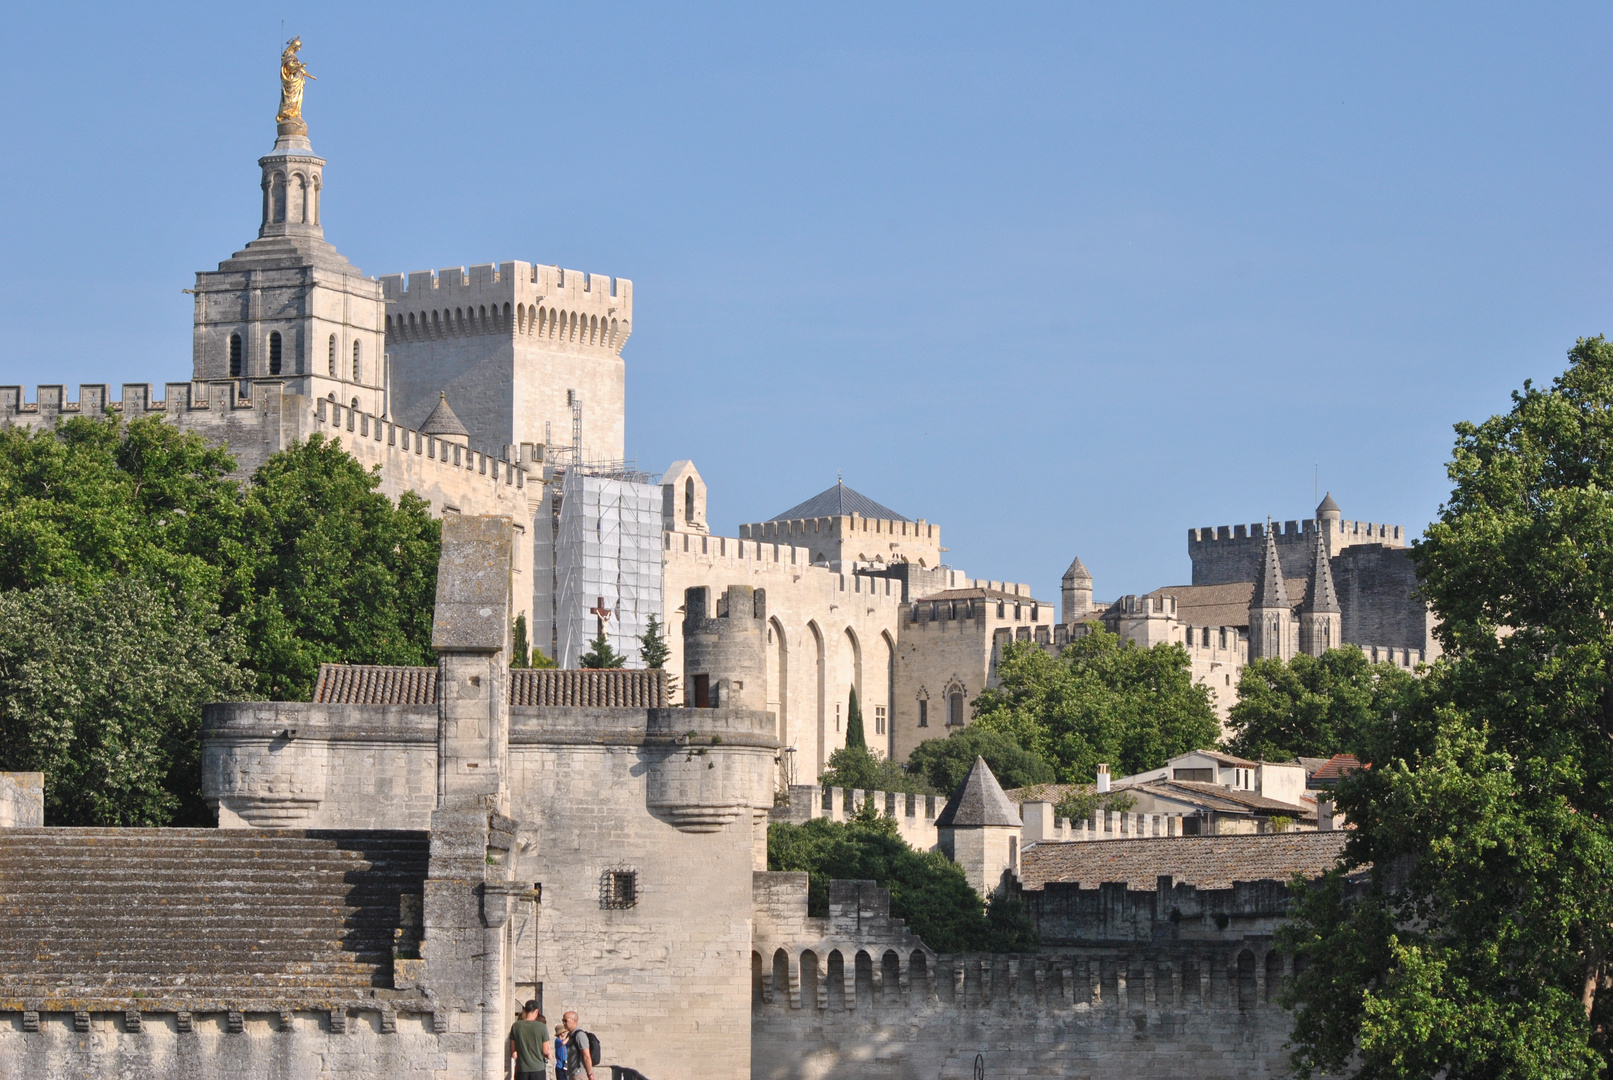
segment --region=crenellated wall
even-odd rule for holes
[[[1330,556],[1335,556],[1354,545],[1373,544],[1396,549],[1407,549],[1410,540],[1403,526],[1357,521],[1306,520],[1272,523],[1283,574],[1287,579],[1304,581],[1309,576],[1315,548],[1315,532],[1322,528]],[[1188,543],[1193,585],[1212,585],[1254,580],[1264,547],[1266,523],[1188,529]]]

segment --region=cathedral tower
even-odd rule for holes
[[[199,381],[236,380],[239,394],[248,398],[254,381],[284,382],[288,392],[314,397],[326,397],[377,415],[385,415],[387,375],[383,345],[384,311],[380,284],[365,277],[324,238],[322,220],[323,159],[314,153],[300,117],[300,82],[295,123],[282,121],[274,148],[260,160],[260,227],[257,237],[213,270],[196,273],[192,379]]]
[[[1249,609],[1249,659],[1266,658],[1289,659],[1294,653],[1293,614],[1286,589],[1271,523],[1266,523],[1264,551],[1255,581]]]

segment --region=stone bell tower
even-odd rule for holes
[[[192,379],[199,381],[235,381],[240,395],[248,398],[254,381],[283,382],[288,392],[314,397],[327,397],[381,416],[387,411],[387,369],[384,351],[384,304],[379,283],[366,277],[325,239],[322,224],[324,159],[315,154],[299,113],[295,123],[281,122],[273,149],[260,160],[260,225],[257,237],[213,270],[196,273]]]

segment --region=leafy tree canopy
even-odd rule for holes
[[[975,701],[975,727],[1009,734],[1020,745],[1050,763],[1059,782],[1093,782],[1098,763],[1109,763],[1121,776],[1159,767],[1172,756],[1216,744],[1220,730],[1206,687],[1194,684],[1187,652],[1176,644],[1142,648],[1107,631],[1098,630],[1068,645],[1056,658],[1031,641],[1007,644],[998,668],[999,687],[985,692]]]
[[[149,826],[211,824],[211,816],[200,795],[199,732],[203,705],[209,701],[250,696],[253,679],[231,659],[239,643],[231,626],[181,591],[126,576],[80,590],[61,580],[30,589],[0,591],[0,770],[44,772],[47,822],[54,825]]]
[[[1013,735],[997,728],[982,726],[978,722],[955,731],[945,738],[931,739],[921,743],[910,753],[907,765],[908,771],[924,779],[933,791],[949,795],[963,782],[977,757],[984,758],[1001,785],[1007,790],[1055,780],[1054,769],[1039,755],[1023,748]]]
[[[833,752],[818,782],[824,786],[866,791],[885,791],[920,794],[937,794],[922,776],[889,759],[879,757],[865,747],[848,746]]]
[[[961,868],[938,852],[919,853],[901,839],[894,820],[865,805],[856,817],[843,823],[817,818],[800,825],[773,823],[768,832],[768,869],[802,871],[809,874],[809,913],[827,915],[829,880],[872,880],[891,891],[891,914],[904,919],[926,945],[939,952],[978,951],[1029,951],[1037,947],[1034,930],[1014,899],[1009,899],[988,918],[987,906],[968,883]]]
[[[1372,868],[1353,893],[1337,872],[1302,894],[1284,944],[1309,963],[1288,997],[1296,1008],[1295,1061],[1303,1072],[1354,1070],[1366,1078],[1603,1076],[1608,1066],[1609,961],[1613,930],[1613,673],[1613,345],[1594,337],[1576,343],[1568,370],[1544,390],[1526,383],[1507,413],[1456,426],[1452,496],[1413,553],[1446,650],[1412,705],[1391,720],[1369,714],[1353,749],[1373,765],[1340,783],[1339,804],[1352,821],[1344,869]]]
[[[1359,648],[1352,645],[1324,652],[1319,658],[1300,653],[1287,662],[1273,658],[1256,658],[1243,669],[1238,684],[1238,701],[1231,707],[1228,725],[1233,734],[1226,749],[1252,760],[1285,761],[1299,756],[1328,757],[1352,747],[1369,716],[1384,716],[1405,708],[1418,685],[1416,677],[1390,664],[1371,664]]]

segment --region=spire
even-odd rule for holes
[[[1265,532],[1265,545],[1261,563],[1256,575],[1250,608],[1255,609],[1280,608],[1287,609],[1291,607],[1287,594],[1271,521],[1268,519]]]
[[[1063,577],[1064,581],[1084,580],[1088,582],[1092,581],[1092,575],[1077,556],[1072,562]]]
[[[453,436],[468,437],[468,432],[446,401],[446,392],[440,392],[440,400],[420,426],[420,430],[423,434],[437,436]]]
[[[1316,613],[1341,613],[1341,608],[1334,586],[1323,532],[1318,528],[1312,567],[1303,604],[1303,610]]]
[[[1018,808],[1006,794],[983,758],[978,756],[963,782],[953,794],[934,823],[939,827],[1021,826],[1021,817]]]

